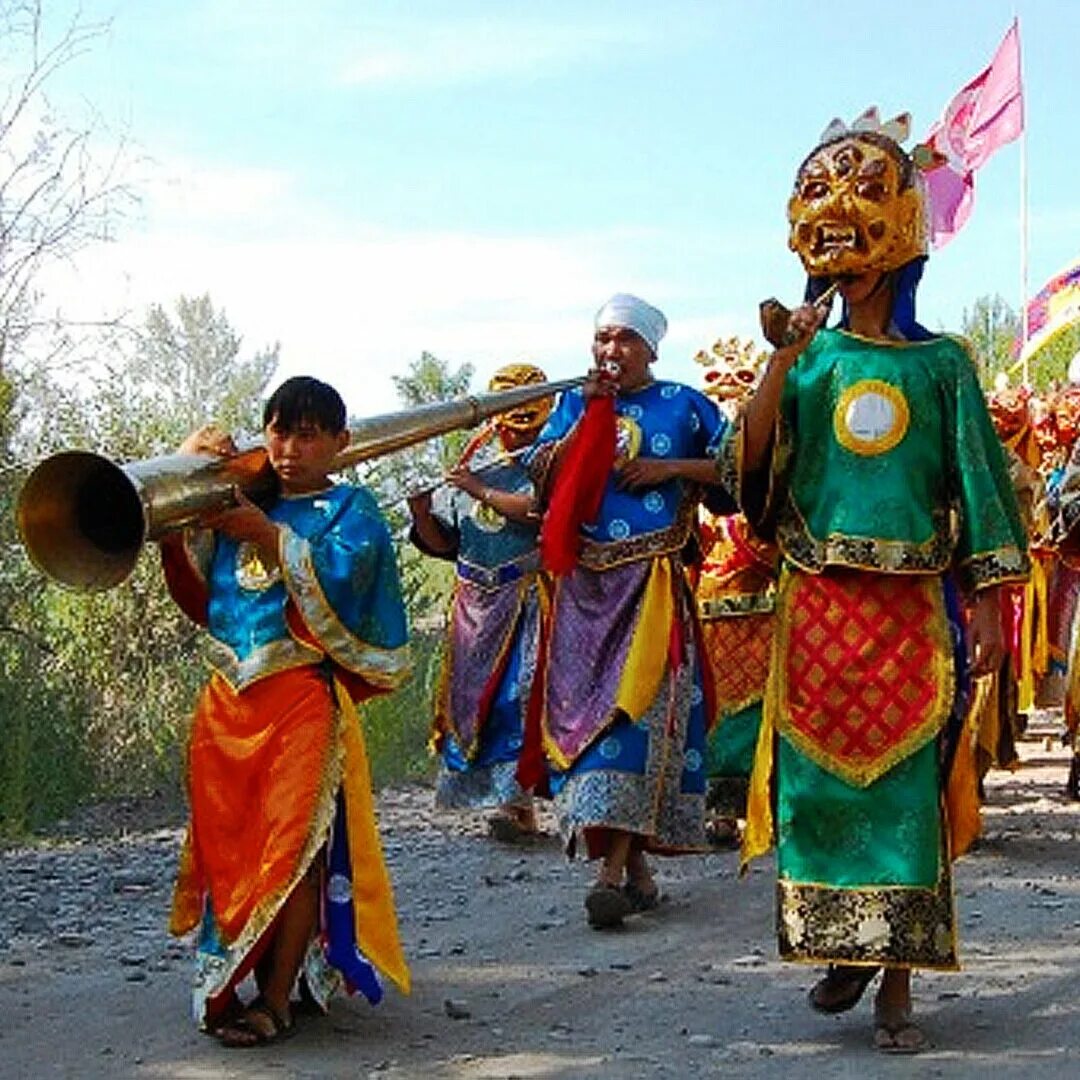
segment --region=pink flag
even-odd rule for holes
[[[985,163],[995,150],[1018,137],[1024,126],[1018,21],[1013,22],[988,67],[958,92],[927,136],[926,143],[946,160],[926,175],[930,203],[933,245],[941,247],[958,232],[971,212],[974,199],[974,171]]]

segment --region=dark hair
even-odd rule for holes
[[[308,376],[297,376],[287,380],[276,389],[266,403],[263,413],[263,426],[269,426],[272,422],[285,431],[289,432],[305,424],[311,424],[331,434],[337,434],[345,430],[347,421],[346,409],[340,394],[330,385]]]

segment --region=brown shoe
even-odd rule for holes
[[[857,1004],[868,986],[880,969],[873,966],[863,966],[830,964],[826,973],[811,989],[808,995],[808,1001],[812,1009],[820,1013],[835,1014],[847,1011]]]
[[[625,917],[633,913],[633,906],[623,889],[618,886],[597,881],[586,895],[585,906],[589,925],[595,929],[610,929],[622,926]]]

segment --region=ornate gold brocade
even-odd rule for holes
[[[784,959],[811,963],[878,964],[899,967],[956,970],[959,966],[954,905],[948,861],[941,859],[942,871],[935,889],[901,886],[837,887],[778,880],[777,925],[780,955]]]

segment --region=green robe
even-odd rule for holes
[[[741,477],[744,507],[766,532],[773,531],[790,574],[811,573],[917,574],[952,580],[966,591],[1024,578],[1027,571],[1026,541],[1005,462],[968,354],[958,341],[944,337],[917,343],[870,341],[841,330],[820,330],[786,379],[769,475]],[[763,733],[775,755],[758,754],[757,769],[772,768],[778,875],[778,928],[781,954],[785,959],[950,968],[957,965],[952,891],[938,739],[924,741],[878,778],[861,787],[805,755],[782,733],[777,680],[785,658],[774,653]],[[755,776],[754,786],[764,791],[769,777]]]

